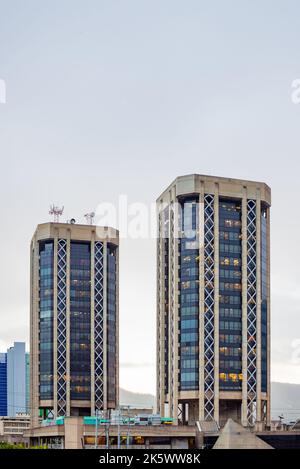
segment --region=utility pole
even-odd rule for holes
[[[106,449],[109,449],[109,436],[110,420],[110,415],[109,411],[106,411],[106,420],[107,420],[109,421],[105,423],[106,435]]]
[[[129,405],[127,410],[128,412],[128,420],[127,425],[128,423],[127,431],[127,435],[126,444],[127,450],[129,447],[129,438],[130,422],[130,407]]]
[[[97,449],[98,439],[98,410],[97,408],[95,413],[96,417],[95,430],[95,449]]]
[[[120,448],[120,423],[121,413],[120,408],[119,406],[118,413],[118,441],[117,446],[119,450]]]

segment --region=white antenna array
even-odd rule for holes
[[[95,216],[95,212],[91,212],[84,215],[85,219],[86,217],[87,224],[92,225],[93,225],[94,218]]]
[[[53,221],[55,222],[59,222],[59,217],[63,214],[64,208],[64,206],[61,208],[52,204],[50,207],[49,213],[51,216],[52,214],[54,218]]]

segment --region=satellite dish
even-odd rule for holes
[[[93,221],[95,216],[95,212],[91,212],[84,215],[85,219],[86,217],[87,224],[92,225],[93,225]]]

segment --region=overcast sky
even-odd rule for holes
[[[292,82],[300,76],[300,3],[296,0],[222,0],[216,1],[184,0],[0,0],[0,78],[6,83],[6,104],[0,104],[1,211],[0,274],[0,347],[2,351],[15,340],[29,340],[29,244],[36,225],[49,220],[49,203],[56,202],[65,206],[65,218],[73,217],[83,222],[83,214],[105,201],[117,202],[119,194],[127,194],[129,201],[150,204],[177,175],[199,173],[266,181],[272,189],[272,380],[300,383],[298,352],[300,348],[300,261],[299,242],[300,106],[291,102]],[[155,242],[150,240],[124,240],[121,247],[120,268],[120,342],[121,386],[132,391],[155,392]]]

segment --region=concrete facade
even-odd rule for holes
[[[64,223],[45,223],[38,226],[32,239],[30,251],[31,258],[30,335],[30,388],[31,426],[38,426],[40,410],[45,418],[49,412],[53,418],[64,416],[94,415],[96,410],[104,410],[118,406],[119,396],[119,372],[118,345],[119,311],[118,300],[119,254],[118,250],[119,240],[119,232],[113,228]],[[88,377],[83,369],[82,374],[77,379],[85,382],[81,386],[80,382],[72,385],[72,360],[76,359],[80,366],[80,353],[81,349],[84,357],[90,356]],[[41,325],[46,318],[49,322],[48,340],[43,347],[50,350],[48,356],[41,348]],[[88,258],[76,259],[76,251],[72,257],[71,250],[84,245],[90,254]],[[44,269],[41,263],[41,250],[47,244],[50,253]],[[75,347],[71,340],[72,326],[74,338],[78,332],[82,338],[81,328],[85,330],[85,337]],[[44,357],[50,362],[50,371],[41,373]],[[83,264],[88,264],[88,273],[83,277],[84,272],[75,273]],[[47,273],[47,265],[51,270],[46,280],[41,279],[41,269]],[[47,310],[42,312],[41,300],[50,305]],[[115,270],[112,275],[109,267],[111,260],[109,256],[114,257],[112,264]],[[83,318],[77,327],[75,317],[88,318],[88,324]],[[75,286],[85,284],[85,290],[77,291]],[[78,398],[71,398],[73,388],[78,394]],[[89,305],[84,313],[80,313],[85,304]],[[114,275],[113,292],[111,288],[113,283],[108,278]],[[89,393],[86,397],[86,383],[88,383]],[[113,348],[113,356],[108,350]],[[44,381],[40,383],[42,373]],[[85,393],[85,398],[79,397]],[[111,389],[110,395],[107,387]]]
[[[196,428],[188,426],[157,425],[159,426],[127,425],[98,425],[97,429],[94,425],[88,425],[84,423],[84,418],[80,417],[69,417],[64,419],[62,425],[55,425],[43,426],[26,431],[25,435],[29,440],[31,446],[41,445],[45,445],[49,448],[66,449],[95,449],[96,433],[98,436],[97,449],[113,449],[117,449],[118,434],[120,438],[121,449],[153,449],[157,448],[176,449],[187,449],[195,446],[195,440]]]
[[[30,439],[23,437],[24,432],[30,428],[30,416],[27,414],[18,414],[13,417],[0,417],[0,441],[16,444],[14,443],[21,443],[28,444]]]
[[[220,435],[217,441],[213,447],[213,449],[274,449],[269,444],[265,442],[248,429],[250,428],[245,428],[231,419],[229,419],[226,424],[222,430]]]
[[[300,431],[255,431],[239,426],[234,422],[229,422],[224,432],[210,428],[208,424],[213,422],[205,422],[205,428],[199,428],[199,425],[190,426],[184,425],[164,425],[154,426],[124,425],[119,427],[114,425],[99,425],[97,430],[94,425],[85,425],[83,417],[67,417],[58,426],[55,422],[51,425],[26,430],[22,436],[23,440],[32,446],[44,446],[55,449],[91,449],[95,448],[96,432],[98,436],[98,449],[107,449],[107,443],[110,449],[117,448],[118,432],[120,435],[121,449],[196,449],[210,449],[216,444],[222,448],[235,447],[242,449],[250,448],[257,449],[265,447],[265,443],[276,449],[299,449],[300,437]],[[129,438],[129,444],[127,447],[127,438]]]
[[[163,415],[172,417],[175,423],[192,424],[196,421],[214,420],[222,427],[230,417],[246,426],[270,426],[270,221],[271,189],[264,183],[193,174],[177,178],[157,199],[158,215],[157,270],[157,410]],[[181,344],[183,321],[181,304],[184,293],[181,276],[184,267],[180,250],[186,235],[183,229],[183,207],[186,202],[194,205],[197,224],[193,241],[186,250],[192,245],[197,256],[196,272],[198,277],[184,282],[186,287],[196,283],[196,295],[190,297],[197,298],[197,318],[191,320],[194,328],[187,331],[197,336],[196,350],[197,355],[191,375],[197,382],[188,389],[183,387],[181,380],[185,371],[181,367],[181,353],[186,344]],[[238,358],[233,357],[232,365],[222,356],[233,348],[221,344],[225,337],[236,339],[236,331],[225,332],[222,328],[235,325],[240,331]],[[221,288],[238,288],[237,296],[241,306],[224,309],[223,301],[227,301]],[[227,373],[221,372],[220,364],[235,366],[237,359],[241,370]],[[230,213],[226,221],[220,216],[224,206],[229,213],[232,202],[237,222]],[[234,284],[221,278],[225,275],[239,275],[239,281]],[[223,254],[225,249],[236,249],[239,255]],[[226,318],[228,312],[241,316],[231,321]],[[221,245],[220,235],[230,241]],[[234,234],[236,241],[231,242],[231,227]],[[228,225],[225,229],[218,226],[221,222]]]

